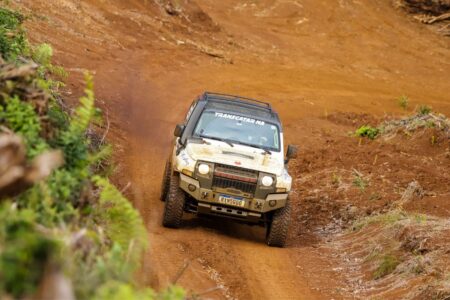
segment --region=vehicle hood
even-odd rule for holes
[[[208,144],[192,143],[188,143],[186,147],[187,154],[193,159],[197,161],[204,161],[223,164],[232,165],[238,167],[260,171],[280,176],[284,169],[284,157],[282,152],[273,152],[270,154],[266,153],[261,149],[235,144],[233,147],[223,142],[212,140],[208,140]]]

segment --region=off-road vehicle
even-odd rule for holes
[[[290,217],[289,193],[291,189],[292,180],[287,170],[288,160],[296,156],[296,147],[288,145],[286,159],[284,158],[282,125],[277,114],[269,104],[257,100],[235,96],[206,92],[193,101],[182,124],[176,125],[173,151],[171,157],[167,160],[162,183],[161,200],[165,202],[163,226],[175,228],[180,227],[182,218],[184,212],[202,215],[210,215],[234,219],[245,223],[266,226],[266,240],[268,245],[281,247],[285,244]]]

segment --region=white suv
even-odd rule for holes
[[[288,160],[297,156],[296,146],[289,145],[285,160],[283,146],[283,131],[278,115],[269,104],[256,100],[235,96],[206,92],[193,102],[188,112],[184,123],[176,126],[173,152],[166,164],[162,183],[161,200],[165,201],[163,226],[175,228],[180,227],[182,218],[184,212],[230,218],[246,223],[265,226],[267,230],[266,239],[268,245],[281,247],[285,245],[290,218],[289,193],[291,189],[292,179],[287,170]]]

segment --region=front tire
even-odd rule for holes
[[[266,242],[269,246],[274,247],[284,247],[286,243],[290,221],[291,213],[290,206],[290,202],[288,198],[286,204],[283,208],[277,210],[274,214],[271,222],[267,226]]]
[[[169,189],[171,174],[171,165],[169,160],[166,161],[166,162],[162,180],[161,189],[160,200],[165,202]]]
[[[175,228],[179,228],[181,225],[184,208],[186,195],[183,190],[179,187],[179,182],[180,180],[178,175],[171,175],[169,182],[169,186],[165,202],[165,206],[162,223],[164,227]]]

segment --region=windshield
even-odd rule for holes
[[[269,150],[279,151],[279,145],[280,141],[279,136],[279,130],[277,126],[263,121],[228,113],[207,111],[203,113],[198,122],[194,132],[194,136],[215,139],[224,140],[228,142],[241,144]]]

